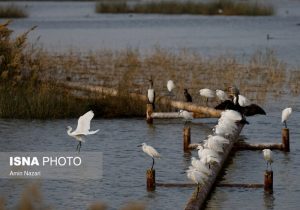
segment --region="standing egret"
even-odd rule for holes
[[[77,146],[76,151],[80,152],[81,144],[81,142],[85,142],[85,141],[83,137],[85,136],[94,134],[98,132],[100,130],[98,129],[94,131],[89,131],[90,129],[90,123],[94,115],[93,111],[88,111],[88,112],[81,116],[78,120],[77,128],[72,133],[72,127],[70,126],[66,127],[68,128],[67,133],[70,136],[76,139],[79,143]]]
[[[174,84],[173,80],[169,80],[167,83],[167,88],[169,92],[170,95],[172,91],[175,87],[175,84]]]
[[[152,104],[154,110],[155,108],[155,92],[153,88],[153,80],[151,79],[149,80],[150,84],[147,94],[148,100],[149,103]]]
[[[227,93],[222,90],[216,90],[216,95],[221,101],[225,101],[228,100],[228,95],[226,94]]]
[[[292,108],[285,108],[282,112],[282,123],[284,123],[285,127],[286,129],[287,127],[287,123],[286,122],[289,117],[290,116],[292,112]]]
[[[184,118],[185,122],[185,126],[189,121],[190,123],[193,119],[193,113],[191,112],[189,112],[185,110],[180,110],[178,115],[183,118]]]
[[[142,147],[143,152],[144,152],[150,156],[150,158],[151,156],[153,161],[152,163],[151,170],[153,170],[154,162],[155,164],[154,158],[159,158],[161,157],[159,153],[151,146],[146,144],[147,143],[143,143],[140,145],[138,145],[138,147]]]
[[[215,91],[211,90],[207,88],[203,89],[199,89],[201,90],[199,91],[201,96],[205,97],[206,99],[206,105],[207,105],[209,97],[210,98],[214,98],[215,96]]]
[[[261,150],[263,151],[263,155],[265,160],[267,164],[267,171],[268,169],[268,165],[270,165],[272,171],[272,166],[271,165],[273,161],[272,156],[272,151],[269,149],[263,149],[265,150]]]
[[[184,89],[184,95],[187,103],[188,102],[192,102],[192,98],[190,94],[189,94],[187,89]]]

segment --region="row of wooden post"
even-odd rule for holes
[[[147,191],[154,191],[156,187],[155,170],[153,169],[148,169],[146,173],[146,179],[147,187]],[[273,191],[273,171],[266,170],[264,174],[264,190],[267,192],[272,193]]]
[[[190,148],[189,147],[189,146],[191,142],[191,128],[187,126],[185,126],[183,130],[183,148],[184,152],[188,152]],[[289,131],[289,129],[287,128],[283,128],[282,131],[282,142],[281,147],[279,144],[279,146],[283,151],[288,152],[290,151]],[[153,110],[153,105],[151,104],[147,104],[146,115],[146,120],[148,124],[153,124],[153,120],[152,116]]]

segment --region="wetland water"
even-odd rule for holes
[[[149,127],[143,119],[115,119],[111,120],[95,119],[92,124],[92,128],[99,128],[101,132],[89,138],[82,148],[82,152],[103,152],[103,178],[99,180],[41,180],[41,190],[46,203],[57,209],[86,209],[88,205],[95,201],[105,202],[112,209],[117,209],[127,201],[139,201],[145,203],[148,209],[183,209],[194,188],[159,188],[154,192],[147,192],[145,188],[145,169],[151,166],[151,159],[136,146],[144,141],[153,146],[162,154],[162,159],[156,161],[156,170],[157,182],[188,182],[186,175],[181,173],[190,165],[190,156],[182,152],[182,134],[183,122],[179,120],[156,120],[153,128]],[[207,209],[295,209],[299,206],[300,178],[300,149],[298,125],[297,121],[300,117],[298,113],[294,113],[289,122],[291,141],[291,152],[285,154],[280,151],[274,151],[274,195],[265,195],[262,189],[223,188],[217,187],[207,205]],[[4,120],[0,120],[1,146],[0,152],[15,151],[66,151],[70,152],[75,151],[77,143],[67,135],[65,128],[68,125],[76,125],[76,119],[47,121]],[[260,151],[241,151],[236,153],[226,169],[223,181],[227,183],[262,183],[264,170],[266,166]],[[281,134],[281,112],[269,112],[267,116],[247,118],[251,124],[245,127],[241,135],[247,142],[280,142]],[[23,190],[33,180],[10,180],[0,179],[0,196],[6,197],[9,208],[13,209]],[[216,123],[216,119],[197,119],[192,126],[192,142],[199,142],[211,133],[211,129]],[[193,152],[193,157],[197,154]]]
[[[156,45],[175,51],[184,48],[210,56],[229,53],[241,58],[246,58],[255,51],[267,48],[275,50],[279,58],[290,64],[300,65],[299,55],[300,51],[299,39],[300,3],[296,1],[286,1],[278,10],[277,15],[272,17],[216,17],[183,15],[179,16],[157,15],[103,15],[94,13],[94,3],[54,2],[18,2],[14,4],[26,5],[30,18],[14,20],[12,27],[18,32],[24,31],[34,25],[38,25],[37,29],[31,33],[30,40],[33,41],[39,37],[39,41],[47,49],[55,51],[66,51],[71,48],[83,51],[103,49],[122,49],[127,47],[138,48],[143,51],[150,50]],[[94,119],[91,128],[100,129],[99,133],[89,138],[82,148],[82,152],[103,152],[103,180],[41,180],[41,189],[45,202],[55,209],[85,209],[94,201],[106,202],[110,209],[117,209],[127,201],[141,201],[150,209],[183,209],[194,188],[158,188],[154,193],[148,193],[145,188],[145,170],[151,165],[151,160],[136,146],[144,141],[156,148],[164,157],[156,162],[156,174],[158,182],[188,182],[186,175],[181,173],[190,165],[190,156],[182,152],[182,120],[156,120],[153,128],[148,127],[143,119],[116,119],[110,120]],[[300,187],[300,165],[299,120],[299,99],[287,96],[277,101],[267,102],[266,106],[267,116],[252,117],[247,120],[252,124],[245,127],[241,135],[247,142],[281,142],[281,109],[291,105],[295,111],[289,121],[291,144],[291,153],[274,152],[274,195],[267,195],[260,189],[216,188],[207,204],[207,209],[297,209],[299,205]],[[39,152],[48,151],[75,151],[77,143],[66,134],[65,126],[76,124],[76,119],[46,121],[8,120],[0,119],[0,152],[15,151]],[[224,183],[262,183],[265,164],[260,151],[238,151],[225,170]],[[9,209],[14,209],[24,188],[33,180],[8,180],[0,179],[0,196],[5,197]],[[217,119],[197,119],[192,127],[192,142],[198,142],[206,137],[216,123]],[[275,39],[266,40],[267,33]]]
[[[38,25],[38,28],[32,33],[30,37],[32,41],[36,40],[39,36],[39,41],[46,49],[56,51],[62,51],[70,49],[84,51],[105,49],[116,49],[133,48],[146,52],[157,46],[175,51],[182,49],[186,49],[200,53],[206,56],[226,55],[230,54],[242,59],[247,58],[258,50],[271,49],[275,51],[279,58],[291,64],[300,64],[299,56],[300,52],[300,45],[299,41],[300,33],[300,5],[299,1],[288,0],[284,1],[276,1],[274,4],[277,12],[275,16],[268,17],[214,16],[170,15],[152,15],[120,14],[116,15],[110,14],[98,14],[94,13],[94,2],[81,3],[79,2],[17,2],[13,4],[23,5],[29,14],[29,18],[15,20],[12,26],[18,33],[26,30],[34,25]],[[267,33],[274,39],[267,40]],[[0,4],[12,4],[9,2],[1,2]]]

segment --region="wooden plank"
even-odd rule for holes
[[[167,97],[163,96],[157,98],[156,102],[157,104],[168,105],[178,109],[183,109],[195,113],[194,116],[197,117],[208,118],[213,117],[211,118],[216,118],[220,117],[221,111],[213,108],[201,106],[192,103],[179,101],[171,100]],[[81,83],[65,81],[65,82],[61,83],[57,83],[57,85],[59,85],[67,89],[86,91],[101,94],[113,96],[118,96],[119,92],[117,90],[113,88],[109,88],[96,85],[86,85]],[[134,93],[129,93],[129,96],[133,98],[141,100],[147,102],[147,98],[146,95]]]
[[[244,142],[237,142],[234,146],[233,150],[261,150],[265,149],[278,150],[283,150],[283,144],[277,143],[263,143],[255,144],[251,144]]]

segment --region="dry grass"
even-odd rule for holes
[[[4,58],[6,62],[1,64],[0,91],[0,117],[21,118],[52,118],[75,117],[92,108],[98,117],[143,117],[145,110],[144,102],[128,97],[130,93],[146,94],[148,86],[148,79],[152,76],[154,80],[154,87],[158,96],[167,95],[166,82],[170,79],[174,80],[176,87],[173,99],[184,100],[183,89],[188,87],[194,102],[204,105],[204,99],[200,97],[199,92],[200,88],[223,89],[233,84],[237,85],[242,93],[255,102],[262,105],[272,97],[277,97],[290,92],[295,96],[299,95],[300,79],[299,67],[288,71],[286,66],[278,60],[272,51],[257,52],[246,62],[240,63],[233,57],[227,55],[209,59],[187,50],[182,50],[178,52],[173,52],[156,47],[151,53],[143,54],[134,49],[128,49],[116,51],[104,50],[83,54],[79,52],[70,52],[62,54],[52,54],[44,50],[26,45],[25,40],[20,48],[8,51],[12,55]],[[85,84],[104,86],[118,90],[118,96],[97,95],[84,92],[76,92],[56,86],[56,82],[62,83],[69,81]],[[11,45],[0,41],[0,46],[7,46],[0,49],[5,52]],[[11,43],[15,43],[18,39],[6,39]],[[218,101],[211,101],[211,106],[217,105]],[[5,26],[1,26],[6,28],[5,32],[11,34],[10,30]],[[158,110],[169,110],[164,107],[158,107]]]
[[[13,4],[6,6],[0,6],[0,18],[24,18],[28,16],[27,12],[21,7],[17,6]]]
[[[123,0],[118,1],[97,1],[95,11],[98,13],[125,13],[160,14],[182,14],[205,15],[233,15],[256,16],[268,16],[274,14],[274,8],[269,5],[265,5],[255,2],[256,3],[246,2],[238,2],[231,0],[218,0],[206,2],[207,3],[192,1],[186,1],[182,2],[178,1],[154,1],[130,4]]]

